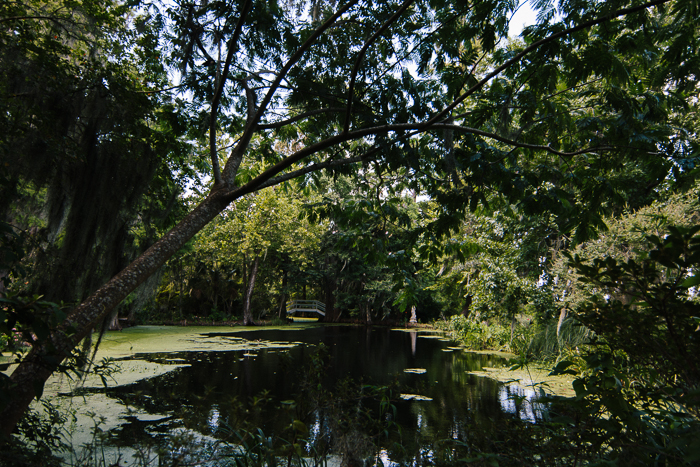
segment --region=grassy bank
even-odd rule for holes
[[[557,323],[533,324],[529,318],[518,319],[513,326],[494,323],[472,321],[458,314],[447,320],[435,321],[435,328],[444,331],[452,338],[470,350],[480,350],[505,351],[526,359],[544,364],[556,362],[564,358],[569,358],[588,342],[592,334],[587,328],[570,319],[564,321],[557,333]]]

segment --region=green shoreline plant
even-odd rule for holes
[[[553,369],[552,375],[571,375],[576,397],[549,396],[543,400],[549,403],[549,416],[543,427],[552,433],[543,445],[563,455],[557,461],[568,466],[565,453],[575,453],[572,465],[697,465],[700,461],[700,361],[700,310],[696,289],[700,282],[697,266],[700,262],[700,225],[690,227],[665,226],[662,235],[647,235],[640,239],[633,255],[623,258],[603,257],[585,258],[569,255],[569,265],[575,272],[577,279],[590,285],[588,298],[580,301],[569,321],[575,320],[590,331],[577,333],[589,341],[564,357]],[[456,317],[445,326],[466,343],[481,345],[488,342],[483,323],[472,323],[462,317]],[[521,352],[522,363],[527,363],[527,355]]]

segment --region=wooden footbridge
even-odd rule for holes
[[[324,303],[316,300],[290,300],[287,304],[287,315],[291,315],[298,312],[303,313],[317,313],[321,315],[321,316],[325,316],[325,312],[326,308]]]

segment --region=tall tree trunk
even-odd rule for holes
[[[556,332],[557,338],[560,339],[560,333],[563,323],[567,316],[567,309],[568,308],[564,307],[560,310],[560,313],[557,325]]]
[[[324,300],[326,307],[326,316],[321,320],[328,322],[336,322],[339,318],[335,304],[335,295],[337,288],[337,283],[334,277],[329,277],[327,276],[324,281]]]
[[[468,318],[470,314],[470,310],[473,298],[472,294],[468,294],[465,298],[464,304],[461,313],[465,318]]]
[[[249,279],[247,287],[244,305],[243,316],[243,324],[247,326],[255,324],[252,316],[251,309],[251,300],[259,264],[259,256],[256,256],[249,274]]]
[[[218,308],[218,286],[217,288],[219,276],[217,269],[216,263],[215,261],[211,275],[212,296],[211,299],[212,303],[212,307],[209,311],[209,316],[213,312],[219,311]]]
[[[200,230],[225,208],[234,199],[221,189],[212,193],[179,223],[138,258],[73,310],[63,322],[51,333],[50,337],[33,348],[25,357],[10,377],[10,390],[13,397],[0,413],[0,440],[7,439],[35,397],[40,396],[46,381],[91,329],[98,327],[108,314],[131,292],[155,272],[196,233]]]
[[[560,340],[560,334],[561,328],[567,316],[567,308],[566,306],[561,309],[557,325],[556,331],[557,339]],[[567,295],[570,293],[571,285],[571,280],[569,280],[564,290]]]
[[[278,315],[279,318],[283,318],[286,314],[286,306],[285,308],[286,300],[286,290],[288,282],[288,272],[283,270],[282,284],[280,298],[279,302]]]
[[[183,277],[182,258],[179,258],[178,263],[178,281],[179,287],[178,306],[178,310],[179,314],[178,318],[181,320],[184,319],[183,306],[183,292],[184,294],[183,285]]]
[[[112,331],[117,330],[121,331],[121,326],[119,322],[119,314],[117,309],[115,308],[110,314],[109,318],[107,321],[107,329]]]

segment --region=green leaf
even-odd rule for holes
[[[583,398],[588,395],[588,392],[585,387],[584,381],[581,379],[577,379],[572,382],[572,386],[576,394],[576,399],[579,400]]]
[[[578,373],[570,368],[574,363],[567,360],[563,360],[558,363],[551,371],[548,376],[565,375],[575,375]]]
[[[688,288],[696,286],[700,284],[700,275],[696,275],[688,278],[686,280],[681,283],[680,287],[684,288]]]

